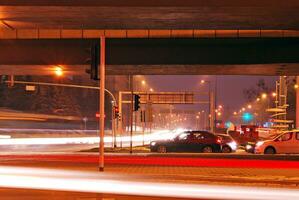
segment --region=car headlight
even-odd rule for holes
[[[231,147],[232,150],[236,150],[237,148],[237,143],[234,141],[227,144]]]
[[[246,146],[246,150],[249,150],[253,148],[253,146],[248,144]]]
[[[256,143],[256,147],[258,147],[264,144],[264,141],[260,141]]]
[[[156,144],[156,142],[151,142],[150,144],[151,146],[155,146]]]

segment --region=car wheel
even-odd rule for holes
[[[205,146],[202,150],[203,153],[212,153],[213,151],[212,147],[210,146]]]
[[[160,146],[157,148],[157,152],[160,153],[166,153],[167,151],[166,147],[164,146]]]
[[[275,154],[276,152],[274,148],[272,147],[267,147],[264,152],[264,154]]]
[[[231,153],[232,151],[230,147],[229,146],[225,146],[222,148],[222,152],[225,153]]]

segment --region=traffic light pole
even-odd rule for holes
[[[100,116],[99,125],[100,133],[99,138],[100,136],[99,149],[99,171],[104,171],[104,130],[105,102],[105,37],[101,35],[100,42],[100,87],[99,106],[100,112],[99,110]]]
[[[133,150],[133,140],[132,142],[133,136],[133,121],[134,105],[134,101],[133,103],[134,99],[133,84],[133,77],[134,76],[130,75],[130,81],[131,97],[131,106],[130,121],[130,154],[132,154]]]

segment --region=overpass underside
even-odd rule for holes
[[[196,38],[107,38],[106,45],[106,53],[107,75],[114,75],[195,75],[199,74],[206,75],[299,75],[299,38],[295,37],[243,37],[227,38],[223,37],[205,38]],[[52,75],[58,65],[63,68],[66,74],[75,75],[84,75],[89,66],[90,54],[90,48],[93,43],[98,43],[99,39],[84,38],[70,39],[10,39],[0,40],[0,73],[8,75]]]
[[[240,75],[297,75],[299,71],[297,65],[298,61],[299,13],[299,0],[222,0],[153,0],[149,1],[133,0],[33,0],[0,0],[0,74],[41,75],[52,75],[55,65],[61,65],[66,73],[82,75],[89,66],[86,60],[91,57],[86,53],[85,49],[90,47],[90,42],[104,35],[107,39],[107,73],[112,74],[231,74]],[[52,46],[43,41],[52,39]]]

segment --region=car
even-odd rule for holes
[[[208,153],[217,152],[221,152],[221,138],[217,136],[212,133],[205,131],[186,131],[169,140],[152,141],[150,144],[150,148],[151,152],[157,152],[161,153],[172,152],[199,152]]]
[[[258,141],[255,146],[255,153],[258,154],[284,154],[299,153],[299,130],[292,130],[290,131],[286,131],[271,139],[263,141]]]
[[[247,142],[245,146],[245,151],[249,153],[254,153],[255,148],[256,144],[255,142]]]
[[[236,151],[238,146],[236,142],[230,135],[226,134],[217,134],[217,136],[221,138],[221,152],[225,153],[229,153],[234,152]]]

